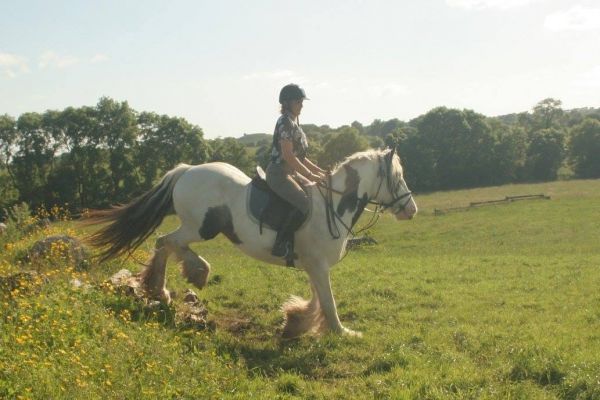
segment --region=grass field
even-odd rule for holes
[[[140,269],[132,260],[92,266],[87,272],[76,272],[58,255],[37,266],[45,276],[11,292],[0,294],[0,398],[73,399],[199,398],[412,399],[600,399],[600,180],[555,182],[535,185],[517,185],[416,196],[421,212],[412,222],[398,222],[386,215],[370,233],[380,244],[353,250],[332,272],[333,287],[342,321],[349,328],[362,331],[364,338],[348,338],[329,335],[284,341],[278,336],[282,318],[279,308],[291,293],[309,298],[308,280],[302,272],[266,265],[244,256],[222,238],[194,247],[197,252],[210,261],[214,269],[208,286],[198,294],[208,303],[209,317],[217,328],[201,331],[179,327],[174,323],[175,305],[146,313],[134,302],[97,286],[119,268]],[[18,259],[37,237],[57,232],[80,233],[72,222],[65,222],[13,243],[1,244],[0,277],[32,266],[18,264]],[[462,206],[470,202],[534,193],[550,195],[552,200],[530,200],[435,216],[432,209]],[[168,272],[168,287],[181,292],[188,286],[173,263]],[[69,281],[75,277],[94,286],[86,290],[73,288]],[[168,218],[158,231],[165,232],[176,226],[175,218]],[[150,239],[135,255],[142,259],[151,251]]]

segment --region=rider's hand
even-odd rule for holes
[[[311,174],[311,180],[312,180],[316,183],[318,183],[324,180],[325,178],[326,177],[322,174],[313,174],[315,173]]]

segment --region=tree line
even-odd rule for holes
[[[267,135],[253,143],[245,144],[234,138],[205,139],[202,129],[181,118],[134,110],[125,102],[119,102],[109,98],[101,98],[96,105],[39,113],[25,113],[16,118],[6,115],[0,116],[0,210],[18,202],[26,202],[32,207],[68,204],[71,209],[97,208],[125,202],[149,189],[164,173],[179,163],[198,164],[213,161],[229,162],[250,175],[256,163],[266,167],[271,151],[271,138]],[[461,110],[438,107],[408,122],[392,119],[387,121],[377,120],[365,126],[358,122],[336,128],[306,124],[302,125],[309,138],[310,145],[309,156],[325,167],[331,167],[351,153],[373,147],[396,146],[404,164],[407,181],[413,190],[421,192],[502,184],[506,183],[555,180],[559,177],[600,178],[600,109],[563,110],[559,100],[547,99],[537,104],[532,111],[491,118],[470,110]]]

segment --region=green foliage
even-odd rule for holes
[[[272,136],[265,134],[248,134],[236,140],[232,138],[204,140],[202,129],[181,118],[147,112],[136,112],[125,102],[119,102],[109,98],[101,98],[95,106],[24,114],[15,119],[7,115],[0,115],[0,206],[4,207],[23,200],[34,207],[68,203],[74,209],[99,208],[127,201],[152,187],[160,177],[179,163],[198,164],[210,161],[223,161],[233,164],[252,176],[255,164],[266,167],[270,157]],[[541,101],[529,112],[489,118],[470,110],[461,110],[438,107],[408,122],[376,119],[369,126],[356,122],[336,128],[325,125],[303,124],[309,143],[308,157],[325,167],[330,167],[348,155],[367,148],[396,147],[404,165],[406,178],[412,190],[420,192],[497,185],[512,182],[542,181],[569,178],[574,174],[580,177],[598,177],[596,121],[600,121],[600,109],[589,108],[564,111],[559,100],[549,98]]]
[[[255,164],[249,157],[245,147],[234,138],[227,138],[223,139],[209,140],[209,145],[211,149],[211,154],[210,161],[219,161],[229,163],[235,165],[247,174],[252,174],[252,171]]]
[[[562,164],[566,154],[565,147],[565,134],[554,127],[532,132],[530,136],[528,150],[527,148],[526,174],[528,178],[534,181],[541,181],[556,180],[559,168]]]
[[[325,145],[318,159],[319,164],[327,168],[331,167],[336,163],[341,161],[346,157],[356,152],[367,149],[368,143],[365,137],[360,135],[355,128],[345,128],[333,136]]]
[[[581,178],[600,178],[600,121],[589,118],[573,128],[570,149],[570,159],[573,164],[576,175]]]
[[[237,139],[239,143],[243,144],[244,146],[251,147],[262,146],[269,145],[272,141],[272,135],[264,133],[260,133],[248,134],[244,133],[243,136]]]

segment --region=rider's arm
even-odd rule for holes
[[[306,157],[302,160],[302,161],[305,166],[312,172],[318,175],[320,174],[324,174],[327,172],[326,171],[322,169],[315,164]]]
[[[280,139],[280,145],[281,149],[283,158],[289,166],[299,173],[312,181],[320,179],[319,177],[311,172],[296,156],[293,151],[293,142],[288,139]]]

